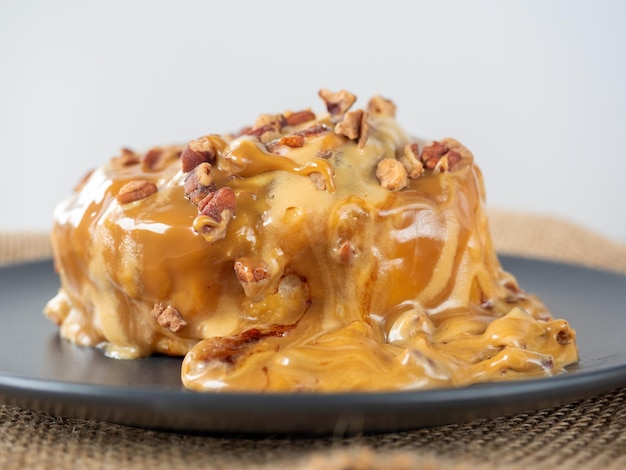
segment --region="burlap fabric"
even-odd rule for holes
[[[149,468],[265,469],[286,468],[325,469],[386,469],[597,468],[626,469],[626,389],[617,389],[586,400],[560,407],[491,420],[478,420],[470,423],[404,432],[346,438],[243,438],[150,431],[102,422],[62,418],[0,404],[0,469],[45,468]],[[626,246],[606,239],[571,223],[534,215],[492,211],[491,222],[495,243],[501,253],[538,257],[591,266],[626,273]],[[0,264],[49,257],[50,250],[46,235],[38,233],[0,233]]]

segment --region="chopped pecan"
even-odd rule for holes
[[[309,177],[313,182],[317,189],[321,190],[325,190],[326,188],[326,182],[323,176],[320,172],[313,172],[309,174]]]
[[[444,155],[438,159],[432,159],[428,161],[436,160],[436,163],[433,169],[435,171],[441,172],[452,171],[457,164],[461,159],[461,155],[454,150],[450,150]]]
[[[234,268],[237,278],[242,282],[248,283],[253,282],[258,282],[267,279],[269,275],[267,268],[264,264],[254,266],[249,259],[239,258],[234,264]]]
[[[407,173],[403,165],[397,160],[390,158],[385,158],[378,162],[376,170],[376,176],[382,186],[387,189],[394,191],[404,189],[407,185]]]
[[[212,142],[208,136],[205,136],[198,139],[190,141],[184,148],[180,157],[183,172],[188,172],[192,170],[202,162],[214,163],[217,156],[217,152]]]
[[[462,157],[459,152],[451,148],[444,142],[435,141],[422,149],[421,160],[426,168],[432,170],[440,172],[452,171],[456,165],[461,161]]]
[[[337,255],[339,260],[343,263],[349,263],[353,259],[355,255],[355,251],[352,245],[349,240],[344,240],[340,245],[338,249]]]
[[[335,127],[335,131],[337,134],[345,136],[352,140],[358,139],[360,135],[361,122],[363,117],[364,112],[360,109],[358,110],[349,112],[341,122],[337,123]]]
[[[167,307],[161,303],[156,303],[151,312],[151,316],[156,319],[159,324],[163,327],[174,333],[178,332],[185,327],[187,323],[178,311],[174,307],[168,306]]]
[[[282,137],[280,132],[281,128],[277,123],[270,123],[257,128],[254,128],[247,133],[247,135],[251,135],[256,137],[263,143],[267,143],[273,140]]]
[[[157,187],[155,183],[147,180],[133,180],[122,186],[118,192],[116,198],[119,203],[124,204],[143,199],[157,192]]]
[[[361,149],[365,144],[369,136],[370,126],[368,120],[370,114],[359,109],[357,110],[348,112],[342,121],[336,124],[335,131],[338,135],[342,135],[347,137],[352,140],[358,140],[358,145]]]
[[[369,113],[364,111],[361,121],[361,126],[359,134],[358,144],[358,148],[361,149],[364,147],[369,137],[371,130],[371,126],[369,122]]]
[[[371,244],[367,234],[373,222],[371,217],[372,213],[368,203],[363,199],[359,197],[355,197],[347,200],[338,206],[333,213],[333,218],[331,223],[332,231],[330,235],[332,241],[330,253],[334,259],[340,263],[348,263],[353,261],[362,253],[370,254],[369,247]]]
[[[196,167],[194,171],[189,172],[185,179],[184,189],[185,195],[190,201],[196,205],[210,193],[216,190],[216,186],[212,183],[212,167],[208,162],[204,162]]]
[[[422,154],[420,157],[423,163],[427,164],[429,160],[431,160],[434,158],[440,158],[444,156],[448,150],[449,150],[447,146],[435,140],[434,142],[427,146],[422,149]],[[434,168],[434,164],[432,168],[427,167],[431,169]]]
[[[281,114],[274,115],[268,114],[261,114],[256,120],[252,130],[256,130],[265,126],[271,126],[280,131],[287,123],[286,117]]]
[[[279,140],[280,144],[285,145],[289,147],[295,148],[302,147],[304,144],[304,137],[301,135],[295,134],[291,134],[293,135],[284,136]]]
[[[295,133],[295,135],[299,135],[305,137],[314,137],[319,136],[326,133],[330,131],[328,127],[322,124],[317,124],[319,125],[314,125],[302,130]]]
[[[142,160],[142,166],[145,171],[160,171],[171,161],[180,158],[181,154],[181,149],[178,147],[164,148],[158,147],[154,147],[145,154]]]
[[[271,153],[280,154],[285,154],[288,152],[286,147],[300,147],[304,145],[305,139],[319,136],[331,131],[330,129],[324,125],[314,125],[294,133],[266,143],[266,147]]]
[[[286,125],[290,126],[294,126],[316,119],[315,114],[309,110],[305,110],[296,112],[289,114],[286,118]]]
[[[466,147],[456,140],[451,138],[445,138],[441,140],[441,143],[447,147],[451,150],[453,150],[459,154],[461,158],[461,161],[468,162],[468,163],[473,161],[473,155]]]
[[[341,120],[344,115],[356,101],[356,96],[344,90],[334,93],[326,89],[321,89],[318,94],[324,101],[333,122],[337,122]]]
[[[198,205],[198,209],[201,214],[209,216],[218,222],[222,219],[224,211],[229,211],[234,213],[236,206],[236,197],[234,191],[229,187],[222,187],[206,196]]]
[[[456,150],[450,150],[446,155],[448,162],[448,166],[450,170],[453,170],[457,163],[461,161],[462,157]]]
[[[392,101],[385,98],[381,96],[375,96],[370,99],[368,106],[368,110],[371,115],[376,116],[395,117],[396,113],[396,106]]]
[[[115,168],[119,168],[131,166],[140,163],[140,159],[138,155],[132,150],[128,148],[122,148],[120,151],[120,155],[112,158],[111,161],[111,165]]]
[[[447,144],[448,142],[444,141],[440,142],[434,141],[422,150],[421,160],[426,168],[441,172],[452,171],[463,158],[461,152],[456,149],[451,149]],[[461,147],[456,141],[447,140],[456,143]]]
[[[248,135],[252,130],[252,127],[250,126],[245,126],[238,131],[230,134],[231,138],[234,139],[240,137],[244,135]]]
[[[228,187],[223,187],[215,191],[210,193],[198,203],[198,209],[200,214],[194,221],[193,227],[196,232],[201,233],[207,241],[212,243],[225,237],[227,225],[235,214],[236,206],[236,197],[234,191]]]
[[[244,290],[246,296],[250,298],[256,298],[265,288],[269,283],[269,272],[267,266],[261,262],[259,263],[247,258],[240,258],[234,262],[234,271]]]
[[[412,179],[418,178],[420,176],[424,173],[424,167],[423,163],[419,159],[419,151],[417,143],[405,145],[398,159],[402,164],[407,172],[408,177]]]
[[[147,152],[144,156],[142,160],[142,165],[148,169],[152,169],[156,167],[162,156],[164,152],[164,149],[160,147],[154,147]]]
[[[473,158],[470,152],[458,142],[452,139],[445,139],[440,142],[436,141],[433,142],[422,150],[421,160],[428,169],[441,172],[450,171],[454,170],[463,159],[471,161]]]
[[[280,141],[283,138],[271,141],[265,144],[266,149],[272,154],[284,156],[288,154],[288,147]]]

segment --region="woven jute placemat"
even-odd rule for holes
[[[446,469],[597,468],[626,469],[626,389],[618,389],[591,398],[559,407],[494,419],[406,432],[339,438],[297,438],[281,437],[247,438],[163,432],[141,429],[97,421],[64,418],[0,404],[0,469],[45,468],[140,468],[275,469],[288,468],[344,470],[373,469]],[[571,223],[537,215],[491,211],[491,226],[496,246],[501,253],[556,260],[626,273],[626,245],[612,241]],[[47,258],[51,255],[46,233],[0,233],[0,264]]]

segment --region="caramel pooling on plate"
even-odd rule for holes
[[[62,287],[46,307],[47,316],[59,325],[62,337],[84,346],[101,346],[109,357],[132,359],[157,353],[184,356],[182,368],[183,385],[198,391],[362,391],[430,388],[555,375],[577,360],[575,333],[564,320],[554,320],[539,299],[522,291],[513,276],[503,271],[494,252],[485,213],[482,176],[470,152],[455,140],[426,141],[410,137],[397,125],[393,102],[376,96],[365,109],[352,110],[354,94],[321,90],[328,113],[314,114],[311,110],[260,116],[254,124],[237,135],[207,135],[179,147],[156,147],[142,155],[126,149],[105,166],[92,172],[56,211],[52,240]]]

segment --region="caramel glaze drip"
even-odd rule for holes
[[[329,116],[320,116],[315,121],[282,128],[282,136],[315,126],[328,126],[327,131],[307,136],[302,146],[266,145],[254,136],[231,138],[211,136],[217,150],[212,176],[214,185],[234,190],[237,207],[223,238],[210,243],[193,228],[199,209],[184,196],[184,175],[176,158],[156,169],[138,163],[124,166],[108,165],[93,172],[80,190],[57,208],[52,239],[62,288],[46,309],[46,315],[61,326],[61,336],[81,345],[100,345],[110,357],[135,358],[158,353],[183,356],[182,379],[185,386],[198,391],[373,391],[459,386],[482,382],[553,375],[577,360],[575,333],[564,320],[554,320],[538,298],[523,293],[512,276],[502,270],[492,245],[485,213],[482,176],[470,153],[457,143],[464,157],[453,171],[428,170],[399,191],[385,190],[374,176],[378,160],[395,157],[404,146],[413,142],[389,116],[369,116],[370,135],[362,149],[352,140],[334,133]],[[124,184],[138,179],[155,183],[159,191],[135,202],[120,204],[115,198]],[[176,332],[166,328],[151,314],[155,304],[174,308],[187,323]],[[311,176],[321,174],[322,188]],[[169,148],[170,153],[179,154],[182,148]]]

